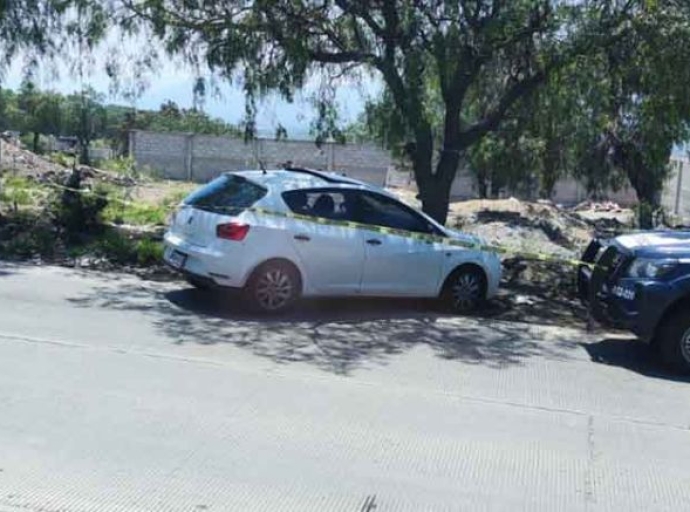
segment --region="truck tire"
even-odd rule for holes
[[[690,373],[690,314],[683,308],[677,310],[667,318],[664,321],[660,328],[658,340],[658,347],[662,361],[667,365],[677,371],[684,373]]]

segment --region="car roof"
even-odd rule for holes
[[[297,168],[288,168],[286,169],[234,171],[230,173],[241,176],[257,184],[280,192],[310,188],[336,188],[364,190],[369,190],[389,195],[383,188],[355,179],[335,173]]]

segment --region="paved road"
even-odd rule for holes
[[[683,510],[690,501],[690,383],[664,374],[646,362],[644,348],[634,341],[570,329],[441,316],[423,305],[372,301],[351,306],[344,302],[311,303],[290,318],[268,321],[239,314],[231,302],[171,284],[151,283],[120,275],[98,275],[63,269],[4,265],[0,266],[0,511],[241,511],[558,510]]]

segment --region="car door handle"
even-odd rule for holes
[[[372,245],[380,245],[382,244],[381,240],[377,239],[370,239],[366,241],[367,244]]]
[[[308,236],[303,234],[298,234],[293,237],[296,240],[306,242],[311,240],[312,239]]]

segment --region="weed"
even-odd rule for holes
[[[54,163],[63,167],[70,168],[74,167],[75,160],[75,156],[72,154],[61,152],[55,152],[48,155],[48,160]]]
[[[107,230],[91,244],[92,249],[94,253],[115,263],[122,264],[128,264],[136,261],[136,246],[132,239],[115,230]]]
[[[20,206],[36,206],[50,194],[45,187],[40,186],[24,177],[18,176],[6,176],[0,183],[0,203],[5,203],[15,209]]]
[[[142,239],[136,244],[137,261],[139,265],[146,266],[157,264],[163,261],[163,246],[162,242],[149,239]]]
[[[122,175],[135,177],[138,175],[136,165],[136,161],[130,157],[118,157],[113,159],[103,160],[100,165],[101,169],[112,171]]]
[[[149,225],[165,225],[169,209],[161,205],[153,205],[142,203],[124,203],[112,201],[103,213],[103,220],[118,224]]]

